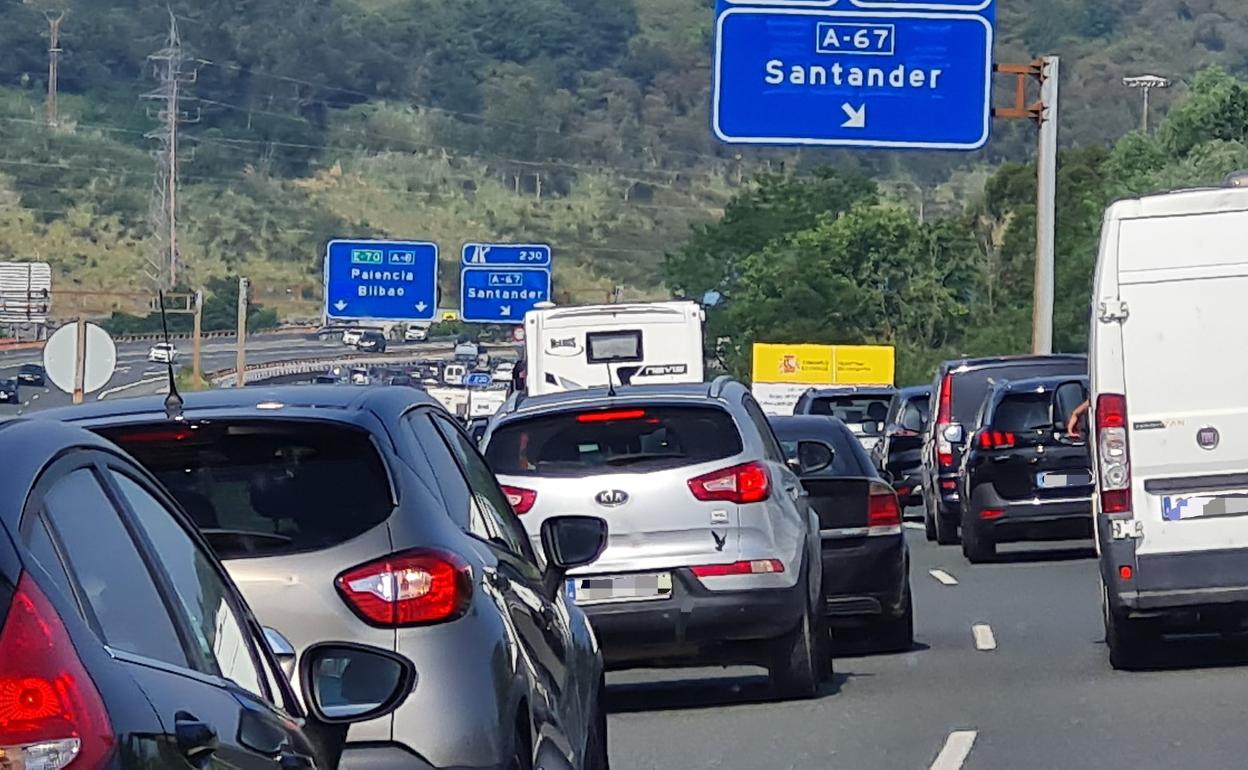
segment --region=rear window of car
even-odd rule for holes
[[[730,414],[716,407],[661,406],[655,407],[629,405],[606,411],[568,412],[509,422],[499,427],[491,436],[486,452],[486,459],[496,473],[503,475],[583,476],[614,472],[636,472],[688,466],[732,457],[744,451],[741,436]]]
[[[952,402],[953,420],[964,425],[972,425],[994,383],[1010,380],[1019,380],[1052,375],[1087,375],[1087,365],[1085,361],[1075,359],[995,366],[972,370],[954,375],[953,382]]]
[[[1013,432],[1022,432],[1040,430],[1051,426],[1052,422],[1050,410],[1051,400],[1050,393],[1020,393],[1005,395],[998,403],[988,422],[994,430]]]
[[[869,420],[883,422],[886,418],[892,396],[823,396],[813,398],[809,410],[809,414],[835,417],[848,424],[860,424]]]
[[[200,423],[159,424],[100,430],[101,434],[125,448],[171,491],[222,558],[267,557],[312,551],[338,545],[386,521],[393,508],[390,481],[383,462],[367,433],[354,428],[324,423],[211,420]]]

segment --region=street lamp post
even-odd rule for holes
[[[1124,86],[1141,90],[1143,97],[1142,132],[1147,134],[1149,130],[1150,92],[1154,89],[1164,89],[1171,86],[1171,80],[1155,75],[1143,75],[1145,76],[1124,77],[1122,81]]]

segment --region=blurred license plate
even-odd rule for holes
[[[1044,472],[1037,475],[1037,483],[1040,488],[1058,488],[1076,486],[1087,486],[1092,484],[1090,472]]]
[[[567,594],[578,604],[656,600],[669,598],[672,592],[672,577],[670,573],[655,573],[604,577],[572,578],[567,579]]]

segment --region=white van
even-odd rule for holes
[[[1183,629],[1225,631],[1241,627],[1248,615],[1248,360],[1241,355],[1248,300],[1248,189],[1226,188],[1169,193],[1114,203],[1105,218],[1093,295],[1089,355],[1096,496],[1097,545],[1104,591],[1106,638],[1114,667],[1131,668],[1147,663],[1163,631]]]
[[[686,301],[567,307],[540,306],[525,315],[526,374],[528,395],[537,395],[607,385],[610,371],[610,383],[636,385],[704,381],[704,363],[702,328],[705,313],[698,304]]]

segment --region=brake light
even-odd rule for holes
[[[902,520],[901,511],[896,494],[892,488],[882,484],[872,484],[868,502],[868,526],[870,530],[876,530],[882,528],[892,529],[900,527]]]
[[[115,437],[117,442],[122,445],[133,444],[160,443],[180,442],[195,436],[194,428],[182,427],[165,430],[161,429],[133,431],[119,434]]]
[[[517,515],[523,515],[531,511],[535,504],[537,496],[537,492],[533,490],[507,485],[502,485],[502,489],[514,511]]]
[[[766,574],[784,573],[783,563],[775,559],[765,559],[763,560],[739,561],[728,564],[723,564],[696,566],[691,568],[692,573],[699,578],[728,576],[733,575]]]
[[[593,412],[585,413],[577,415],[576,420],[580,423],[595,423],[641,419],[645,417],[646,413],[644,409],[633,409],[629,410],[617,410]]]
[[[449,552],[431,549],[413,549],[388,556],[346,571],[336,578],[335,585],[345,601],[366,623],[381,627],[397,627],[436,624],[459,618],[467,611],[472,595],[471,567],[461,558]]]
[[[937,456],[938,464],[943,467],[953,466],[953,455],[950,447],[950,451],[938,451]],[[940,442],[943,442],[943,439],[939,439]]]
[[[721,501],[739,504],[757,503],[768,499],[770,492],[770,482],[766,466],[760,462],[751,462],[706,474],[689,480],[688,485],[695,498],[702,501]]]
[[[1102,394],[1097,398],[1095,419],[1097,439],[1101,505],[1103,513],[1130,517],[1132,513],[1130,489],[1131,475],[1127,427],[1127,408],[1125,395],[1116,394]]]
[[[92,770],[103,767],[115,743],[107,712],[97,689],[79,659],[60,617],[30,577],[23,573],[13,597],[5,625],[0,632],[0,767],[21,770],[60,770],[72,764],[75,769]]]
[[[993,520],[1004,517],[1005,510],[1001,508],[987,508],[980,511],[980,518],[983,520]]]
[[[1016,441],[1016,437],[1014,433],[1006,431],[999,431],[988,428],[980,432],[980,442],[981,448],[991,450],[1014,448]]]

